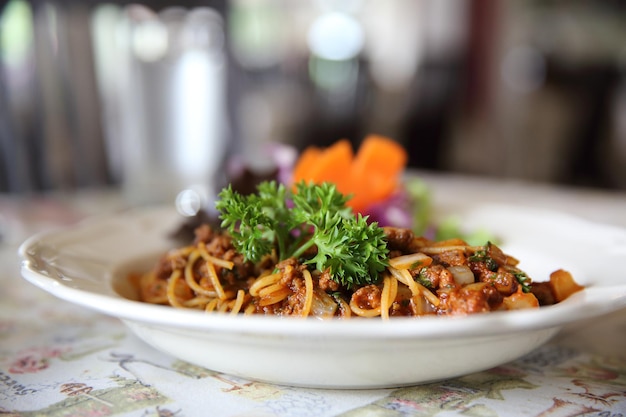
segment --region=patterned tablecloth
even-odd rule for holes
[[[72,223],[85,216],[115,210],[120,204],[117,193],[83,193],[66,200],[58,196],[18,199],[8,196],[0,197],[0,393],[0,414],[14,416],[252,416],[258,417],[315,416],[377,417],[414,416],[580,416],[613,417],[626,416],[626,310],[566,328],[552,341],[521,359],[490,370],[446,381],[398,389],[342,391],[293,388],[248,381],[194,366],[154,350],[139,340],[119,321],[54,298],[21,279],[16,251],[21,240],[33,232]],[[436,191],[434,198],[452,208],[460,201],[471,201],[472,196],[481,195],[481,199],[562,209],[595,220],[626,226],[626,194],[543,188],[495,182],[474,181],[458,178],[426,177]]]

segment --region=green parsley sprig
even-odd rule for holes
[[[295,192],[274,181],[259,184],[256,194],[244,195],[238,193],[229,186],[221,191],[216,206],[220,213],[221,226],[231,234],[235,248],[248,260],[258,262],[262,257],[275,251],[279,260],[295,257],[321,271],[328,270],[332,278],[346,288],[379,282],[381,273],[387,265],[388,251],[384,230],[375,223],[368,223],[367,218],[353,212],[346,204],[348,198],[339,192],[333,183],[316,184],[301,182],[295,185]]]

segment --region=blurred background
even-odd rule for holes
[[[626,190],[626,1],[370,0],[237,0],[135,3],[75,0],[11,0],[3,2],[0,17],[0,192],[17,193],[124,185],[138,201],[165,199],[175,189],[218,183],[225,171],[225,161],[233,157],[264,170],[269,160],[261,155],[270,144],[282,143],[301,149],[310,144],[324,146],[345,137],[357,145],[368,132],[390,136],[404,145],[410,153],[410,166],[417,169],[620,190]]]

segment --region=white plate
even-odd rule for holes
[[[499,206],[485,206],[461,214],[465,225],[489,229],[501,239],[503,249],[521,261],[520,267],[536,281],[546,280],[550,272],[559,268],[567,269],[587,288],[559,305],[532,310],[490,313],[465,317],[394,318],[390,320],[326,320],[258,316],[248,317],[177,309],[133,301],[134,293],[126,278],[130,271],[142,272],[151,267],[159,255],[173,245],[167,237],[182,221],[172,209],[142,209],[111,217],[94,219],[72,228],[35,236],[24,242],[20,248],[23,275],[28,281],[60,298],[121,319],[141,338],[154,347],[179,358],[213,370],[250,379],[286,385],[331,388],[375,388],[404,386],[458,376],[494,367],[525,355],[551,338],[564,324],[601,315],[626,306],[626,230],[587,222],[557,213]]]

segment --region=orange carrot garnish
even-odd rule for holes
[[[304,150],[295,166],[293,174],[293,182],[305,181],[314,183],[333,182],[341,193],[354,196],[348,203],[356,212],[362,212],[375,203],[386,199],[397,189],[401,175],[406,165],[408,157],[403,147],[396,142],[386,137],[378,135],[368,135],[360,146],[358,152],[354,155],[350,143],[344,139],[325,149],[310,147]]]

